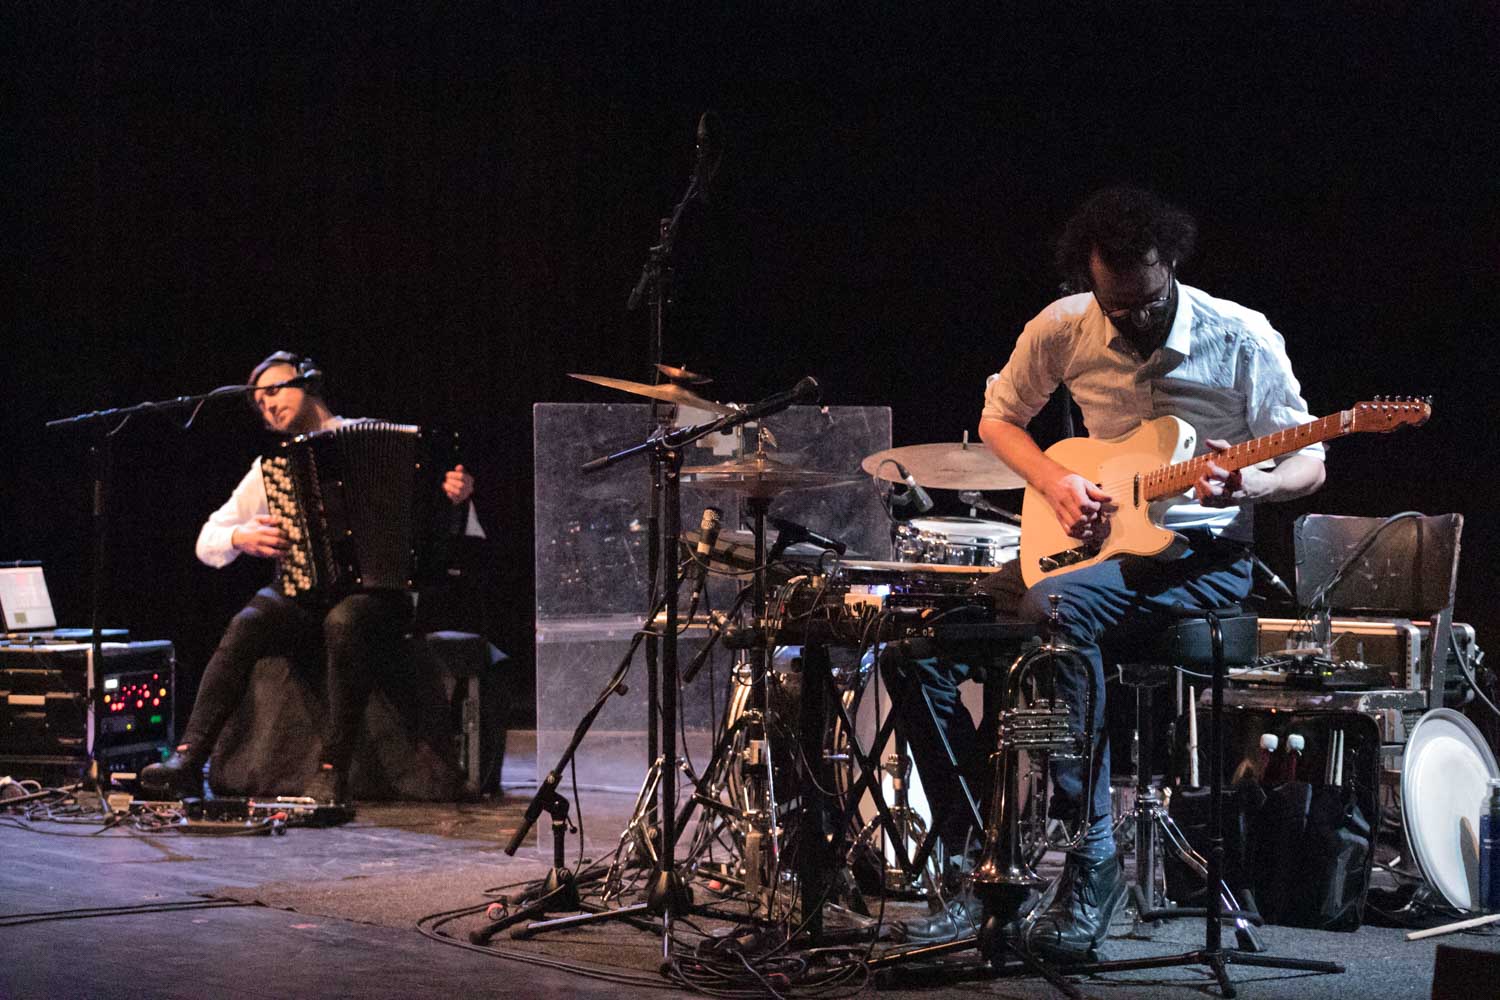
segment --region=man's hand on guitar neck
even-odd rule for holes
[[[1248,501],[1277,501],[1293,499],[1316,491],[1324,481],[1324,465],[1321,460],[1303,455],[1293,455],[1271,470],[1250,466],[1232,472],[1209,460],[1205,475],[1194,485],[1194,496],[1201,505],[1211,507],[1229,507]],[[1230,443],[1221,439],[1208,439],[1203,442],[1215,453],[1229,449]]]

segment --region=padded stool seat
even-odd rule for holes
[[[1162,630],[1142,649],[1141,661],[1202,670],[1211,669],[1215,663],[1210,623],[1202,617],[1182,619]],[[1249,665],[1258,655],[1258,617],[1252,614],[1240,613],[1219,618],[1223,641],[1223,656],[1226,665]]]

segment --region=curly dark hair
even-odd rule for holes
[[[1128,186],[1116,186],[1097,191],[1086,199],[1069,220],[1057,242],[1055,261],[1065,280],[1078,289],[1091,288],[1090,259],[1095,248],[1110,269],[1121,270],[1135,266],[1155,247],[1162,258],[1175,266],[1186,260],[1194,248],[1197,228],[1193,217],[1148,191]]]

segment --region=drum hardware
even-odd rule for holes
[[[588,913],[532,924],[513,933],[513,937],[604,920],[661,916],[663,954],[669,952],[674,918],[692,908],[692,893],[676,864],[678,786],[677,782],[678,606],[681,580],[675,558],[681,543],[680,485],[683,479],[683,448],[702,437],[769,416],[793,404],[816,400],[820,388],[809,376],[791,389],[701,424],[670,429],[661,421],[641,443],[588,461],[581,468],[592,473],[641,454],[649,457],[652,473],[651,563],[649,581],[656,604],[646,617],[649,622],[662,610],[666,618],[660,636],[660,684],[653,668],[654,648],[648,647],[648,755],[653,759],[639,799],[641,825],[649,829],[652,810],[647,799],[658,800],[659,835],[646,837],[656,849],[651,882],[644,901],[598,913]],[[544,783],[507,851],[514,853],[561,777],[561,772],[611,692],[617,690],[644,630],[636,635],[619,672],[579,727],[559,764]],[[756,563],[762,569],[754,576],[755,618],[764,615],[765,516],[770,496],[750,492],[755,523]],[[661,737],[661,754],[653,756],[657,736]],[[657,510],[666,531],[657,531]],[[655,780],[656,796],[647,791]],[[658,582],[657,568],[666,570]]]
[[[970,516],[975,517],[980,510],[994,514],[1002,520],[1018,526],[1021,522],[1020,516],[1011,511],[993,504],[980,491],[960,491],[959,496],[960,502],[970,507]]]
[[[1166,792],[1153,779],[1152,762],[1155,746],[1154,690],[1164,682],[1144,670],[1127,680],[1125,667],[1120,667],[1123,685],[1136,689],[1136,726],[1133,733],[1136,786],[1133,810],[1129,816],[1121,815],[1116,827],[1132,827],[1135,850],[1135,877],[1130,888],[1138,923],[1151,923],[1175,917],[1203,916],[1203,908],[1176,908],[1167,897],[1165,874],[1158,859],[1163,857],[1163,844],[1185,866],[1207,885],[1208,861],[1192,847],[1186,835],[1168,813]],[[1197,740],[1196,707],[1190,686],[1188,699],[1189,717],[1188,755],[1192,774],[1190,785],[1197,787]],[[1248,920],[1237,917],[1235,924],[1238,947],[1251,952],[1264,951]],[[1241,909],[1226,881],[1221,878],[1218,889],[1224,910],[1236,911]]]
[[[909,781],[912,765],[905,741],[898,734],[895,751],[883,760],[882,769],[890,779],[893,800],[889,807],[899,835],[908,850],[920,847],[927,837],[929,830],[921,814],[909,804]],[[925,897],[937,893],[941,873],[935,858],[930,858],[915,874],[890,860],[883,864],[882,888],[888,893]],[[854,848],[864,845],[875,847],[874,841],[881,828],[877,816],[870,819],[851,842],[848,857],[852,862]],[[879,850],[879,856],[886,858],[885,850]]]

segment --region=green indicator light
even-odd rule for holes
[[[151,724],[160,724],[163,720],[163,715],[152,715],[149,720]]]

